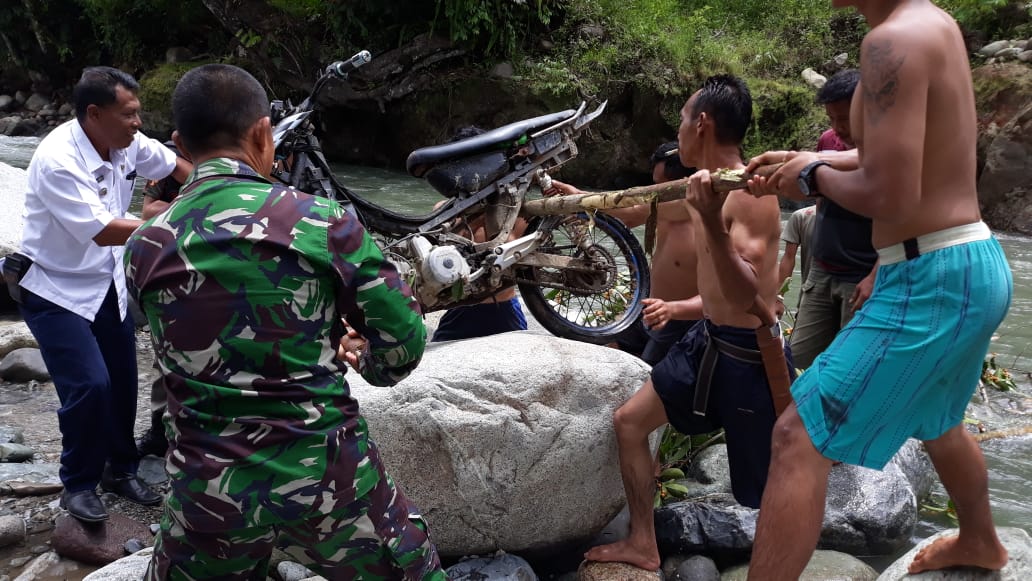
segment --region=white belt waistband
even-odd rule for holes
[[[976,241],[987,240],[993,235],[987,225],[983,222],[974,223],[958,226],[926,234],[883,248],[877,249],[880,264],[890,264],[914,258],[941,249]]]

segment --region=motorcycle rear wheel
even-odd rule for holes
[[[542,218],[531,223],[529,230],[547,229],[548,237],[536,252],[580,259],[589,259],[598,267],[596,271],[589,273],[539,266],[521,268],[517,272],[518,288],[528,309],[544,328],[560,337],[601,345],[611,342],[638,320],[643,308],[642,299],[648,297],[650,289],[650,274],[646,256],[634,234],[619,220],[600,213],[591,218],[583,213],[567,216]]]

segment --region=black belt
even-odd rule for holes
[[[693,403],[693,414],[705,416],[714,372],[719,355],[724,355],[746,363],[763,365],[761,351],[742,347],[710,335],[706,322],[702,322],[704,333],[706,337],[706,346],[700,363]]]
[[[917,258],[921,255],[917,238],[910,238],[902,242],[906,259],[911,260]]]

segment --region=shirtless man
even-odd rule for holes
[[[748,312],[758,296],[772,306],[776,293],[779,211],[776,197],[755,198],[742,189],[724,197],[712,193],[709,171],[702,170],[691,176],[684,205],[691,218],[692,243],[699,251],[693,280],[697,281],[699,294],[686,301],[685,318],[700,320],[653,370],[651,379],[614,414],[621,469],[631,520],[628,539],[591,549],[585,556],[588,560],[625,562],[654,571],[660,565],[653,520],[654,471],[647,439],[652,432],[668,422],[685,434],[703,433],[725,427],[733,492],[740,503],[757,507],[765,483],[770,452],[769,443],[775,417],[771,395],[757,348],[755,330],[761,322]],[[707,79],[702,89],[692,95],[681,111],[678,149],[683,165],[711,169],[743,167],[738,148],[751,122],[752,102],[747,88],[738,78],[722,75]],[[703,358],[708,348],[714,349],[710,358]]]
[[[695,250],[690,215],[683,200],[659,203],[657,211],[656,244],[651,263],[651,297],[643,300],[645,306],[640,320],[636,325],[644,324],[645,343],[640,354],[641,359],[653,366],[660,362],[672,346],[694,325],[693,312],[689,301],[698,295]],[[660,184],[683,178],[694,173],[695,167],[685,166],[679,158],[677,141],[662,145],[651,157],[653,164],[653,183]],[[631,229],[646,224],[651,212],[650,203],[626,208],[607,210],[606,213],[619,219]],[[570,185],[554,180],[552,185],[565,196],[585,193]]]
[[[816,192],[852,211],[873,218],[873,242],[881,260],[873,294],[810,369],[791,387],[795,401],[777,421],[769,485],[763,499],[748,579],[765,581],[796,580],[808,562],[820,534],[829,469],[835,460],[881,469],[909,437],[921,438],[958,513],[960,535],[940,540],[921,551],[909,566],[910,573],[964,565],[1000,570],[1007,562],[1007,552],[998,539],[991,518],[985,465],[980,449],[962,425],[965,408],[976,385],[991,336],[1006,313],[1012,293],[1011,274],[1002,251],[980,219],[975,183],[976,116],[967,52],[956,22],[928,0],[837,0],[836,5],[854,4],[872,26],[861,48],[862,83],[852,102],[851,123],[860,154],[848,160],[838,153],[831,166],[817,164],[819,155],[770,152],[751,161],[750,166],[791,159],[771,180],[752,180],[754,194],[777,193],[797,200],[803,191]]]

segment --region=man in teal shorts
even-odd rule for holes
[[[829,469],[836,460],[881,470],[909,437],[921,439],[958,513],[960,535],[941,539],[919,552],[909,567],[910,574],[962,565],[998,570],[1007,563],[1007,553],[997,537],[990,513],[987,473],[980,449],[962,424],[965,409],[977,385],[991,336],[1006,314],[1011,299],[1012,277],[1003,252],[981,220],[976,191],[976,115],[966,47],[956,22],[929,0],[838,0],[835,5],[854,4],[872,26],[861,47],[861,82],[853,97],[850,119],[859,153],[803,154],[771,151],[751,161],[749,167],[787,161],[770,179],[756,178],[749,183],[754,195],[776,193],[794,199],[823,195],[851,212],[872,218],[872,240],[880,265],[871,297],[827,349],[791,387],[795,403],[777,420],[771,467],[762,503],[749,575],[750,580],[777,581],[798,579],[819,539]]]
[[[372,385],[393,385],[418,365],[427,335],[411,291],[359,223],[334,202],[269,182],[274,152],[266,92],[250,74],[230,65],[205,65],[187,72],[174,90],[172,107],[177,127],[177,146],[195,162],[195,169],[170,207],[136,230],[125,255],[129,281],[148,320],[167,391],[166,431],[170,444],[166,464],[172,483],[147,579],[265,579],[272,550],[279,543],[292,558],[332,580],[445,580],[423,519],[388,476],[343,376],[346,366],[337,351]]]

